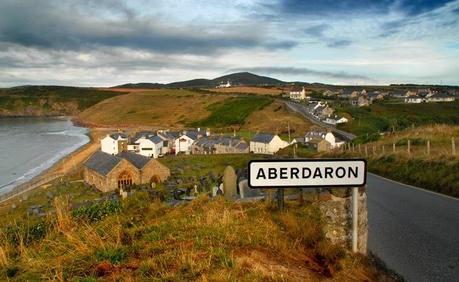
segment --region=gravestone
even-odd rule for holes
[[[248,185],[248,181],[247,179],[243,179],[238,183],[239,191],[239,195],[241,199],[255,197],[262,196],[262,191],[259,189],[251,189]]]
[[[223,187],[225,199],[230,200],[234,200],[237,196],[237,176],[233,167],[229,166],[227,166],[224,171],[223,178]]]

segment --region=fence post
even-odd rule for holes
[[[407,152],[409,156],[411,153],[410,149],[411,145],[411,143],[409,139],[407,142]]]
[[[430,140],[427,140],[427,154],[429,157],[430,153]]]
[[[455,156],[456,154],[455,139],[453,136],[451,139],[452,153],[452,155]]]
[[[382,154],[385,155],[385,145],[382,145]]]
[[[367,145],[364,146],[365,152],[365,157],[368,157],[368,150]]]
[[[358,151],[360,155],[361,152],[361,144],[358,144]]]
[[[394,141],[393,143],[393,147],[392,145],[393,149],[393,153],[396,153],[396,145]]]
[[[373,148],[373,157],[376,153],[376,150],[374,145]]]

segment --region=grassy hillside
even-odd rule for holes
[[[297,136],[301,136],[311,128],[312,123],[295,113],[290,112],[283,102],[274,101],[274,102],[260,110],[253,112],[248,118],[246,122],[242,127],[242,130],[254,132],[270,132],[277,133],[284,136],[288,136],[288,128],[290,125],[290,132],[292,137]]]
[[[349,155],[354,156],[365,157],[365,146],[367,149],[368,157],[367,155],[369,169],[370,171],[389,178],[459,198],[459,126],[437,125],[431,126],[424,126],[399,132],[395,134],[385,136],[375,142],[368,143],[360,147],[360,153],[357,146],[353,152],[345,152],[345,156]],[[451,137],[455,137],[457,150],[456,156],[452,156],[451,141]],[[427,153],[427,141],[430,141],[430,154]],[[407,149],[408,139],[410,142],[410,153],[409,155]],[[393,144],[395,144],[395,154],[393,151]]]
[[[190,126],[198,126],[218,128],[233,126],[239,126],[243,125],[250,114],[255,111],[260,110],[272,103],[274,99],[258,96],[249,96],[245,97],[233,97],[220,102],[214,103],[205,108],[212,113],[209,116],[203,119],[189,123]]]
[[[224,100],[230,98],[220,95],[203,94],[184,90],[163,90],[157,90],[134,92],[127,95],[118,96],[104,101],[86,110],[79,115],[77,119],[85,123],[95,125],[118,126],[137,126],[141,125],[150,126],[178,128],[183,127],[185,124],[205,118],[211,113],[206,108],[210,105]]]
[[[119,95],[124,93],[110,92],[87,88],[52,86],[24,86],[5,89],[0,89],[0,116],[41,116],[64,115],[74,115],[105,99]]]
[[[211,200],[204,195],[192,202],[173,207],[153,199],[145,192],[138,192],[128,199],[119,201],[104,200],[78,207],[77,203],[87,188],[75,182],[66,186],[58,185],[47,189],[57,197],[48,199],[51,206],[49,216],[43,217],[32,215],[0,226],[0,276],[2,280],[17,281],[55,280],[64,281],[154,281],[158,280],[177,281],[297,281],[336,280],[372,281],[386,277],[364,257],[351,255],[340,246],[329,244],[323,233],[323,220],[319,210],[309,203],[301,206],[293,202],[287,202],[287,212],[280,214],[264,203],[241,203],[227,202],[222,199]],[[72,198],[57,194],[60,189],[72,190]]]
[[[252,131],[287,132],[287,125],[290,121],[291,133],[302,132],[308,129],[310,124],[295,114],[290,112],[281,104],[266,96],[219,94],[206,91],[197,91],[165,89],[159,90],[150,90],[134,91],[128,94],[115,97],[104,101],[86,110],[79,115],[77,120],[85,124],[97,126],[128,127],[149,126],[171,128],[196,127],[209,127],[220,132],[235,129],[245,131]]]
[[[454,101],[456,102],[446,103],[403,104],[383,103],[376,103],[368,107],[357,107],[345,106],[337,108],[338,112],[350,115],[353,119],[348,123],[341,126],[339,128],[361,136],[356,142],[367,141],[366,135],[385,131],[389,131],[394,127],[397,131],[412,126],[418,126],[428,124],[440,123],[451,124],[459,124],[459,100]]]

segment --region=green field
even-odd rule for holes
[[[235,125],[243,125],[250,114],[255,111],[260,110],[269,105],[274,101],[272,98],[257,96],[248,96],[246,97],[236,97],[228,99],[222,102],[219,102],[209,105],[206,109],[212,113],[209,116],[203,119],[190,123],[189,126],[218,127],[225,127]]]
[[[0,115],[20,116],[27,115],[37,116],[48,115],[73,115],[101,101],[125,93],[105,91],[87,88],[52,86],[23,86],[5,89],[0,89]]]
[[[358,144],[360,142],[371,141],[371,135],[380,132],[391,131],[393,127],[397,131],[413,126],[418,126],[428,124],[459,124],[459,102],[457,99],[455,102],[443,103],[404,104],[397,104],[384,102],[382,103],[375,103],[368,107],[360,107],[344,106],[335,108],[339,114],[346,114],[352,116],[352,120],[346,124],[340,125],[339,128],[346,131],[353,133],[360,137],[356,141]]]

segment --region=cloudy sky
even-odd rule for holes
[[[292,0],[179,0],[0,0],[0,87],[28,84],[46,84],[92,86],[109,86],[130,82],[169,82],[197,78],[211,78],[237,71],[248,71],[285,80],[347,84],[427,83],[459,85],[459,1],[435,0],[310,0],[306,1]]]

